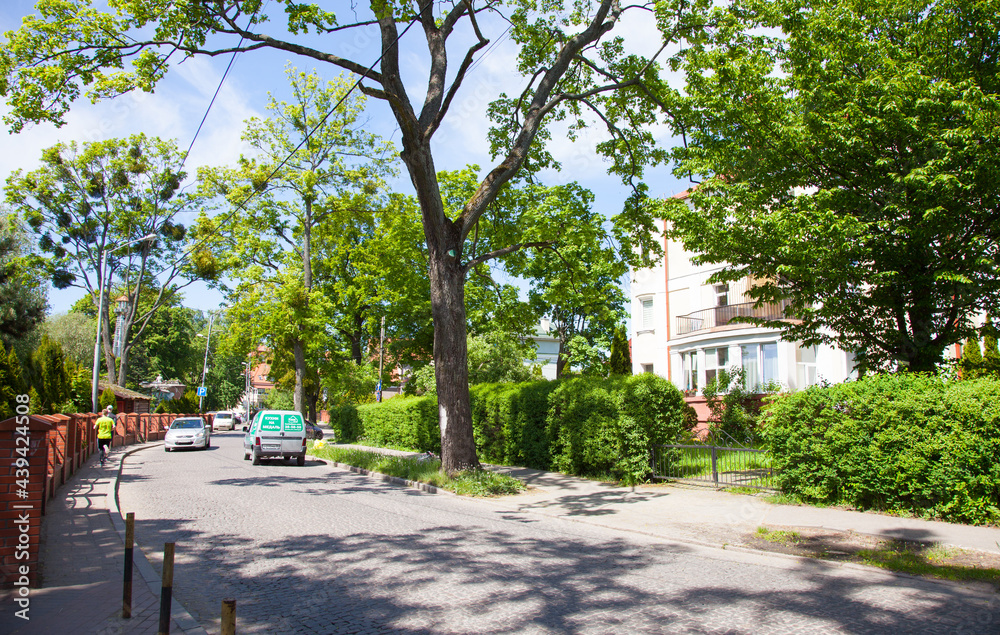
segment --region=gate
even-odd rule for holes
[[[738,440],[718,430],[702,440],[697,438],[673,444],[659,445],[651,447],[651,457],[653,477],[659,479],[667,479],[711,484],[717,487],[744,487],[765,490],[778,490],[774,471],[771,465],[771,457],[758,438],[751,436]]]

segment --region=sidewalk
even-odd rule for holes
[[[871,513],[817,507],[772,504],[757,496],[730,493],[701,486],[673,485],[643,485],[633,488],[621,487],[577,477],[526,468],[484,465],[489,469],[514,476],[532,488],[527,494],[497,499],[520,510],[631,531],[638,531],[660,537],[716,547],[733,544],[726,539],[736,533],[754,533],[758,527],[806,527],[904,540],[939,543],[949,546],[1000,554],[1000,528],[972,526]],[[361,446],[343,445],[343,447],[407,456],[415,453]]]
[[[122,457],[154,443],[113,449],[106,467],[101,468],[96,455],[60,488],[48,503],[42,526],[40,553],[41,588],[30,590],[30,621],[26,622],[6,614],[13,603],[8,594],[0,597],[5,614],[0,623],[0,632],[22,635],[71,634],[157,634],[159,624],[159,578],[137,546],[134,550],[132,618],[121,618],[124,569],[124,524],[121,520],[115,500],[115,488]],[[175,600],[172,604],[171,633],[187,633],[201,635],[206,633]]]
[[[734,494],[705,487],[678,485],[644,485],[633,488],[615,486],[579,478],[524,468],[490,466],[494,471],[510,474],[532,487],[533,491],[511,499],[518,509],[626,530],[639,531],[661,537],[718,547],[726,544],[725,537],[738,533],[754,533],[758,527],[806,527],[864,534],[887,538],[939,543],[950,546],[1000,554],[1000,528],[972,526],[828,508],[772,504],[757,496]]]

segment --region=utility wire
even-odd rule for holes
[[[351,87],[326,114],[319,123],[306,133],[305,137],[298,144],[267,176],[264,181],[265,186],[309,140],[314,133],[325,123],[384,57],[384,51],[366,70]],[[230,220],[236,213],[245,208],[246,204],[264,188],[256,189],[235,206],[232,211],[225,215],[221,222],[217,224],[217,228],[200,239],[169,265],[155,274],[157,276],[175,267],[188,257],[209,238],[218,233],[218,228]],[[395,46],[416,22],[420,16],[415,16],[403,31],[397,35],[391,46]]]

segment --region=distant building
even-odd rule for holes
[[[534,335],[529,337],[535,343],[536,349],[534,359],[524,359],[524,364],[528,366],[537,364],[541,365],[542,374],[545,379],[552,380],[556,379],[559,350],[559,339],[551,334],[549,320],[543,319],[537,327]]]
[[[126,413],[146,413],[150,412],[150,404],[152,397],[137,392],[118,385],[110,384],[104,380],[99,380],[98,385],[99,394],[110,388],[116,397],[115,412],[119,414]]]

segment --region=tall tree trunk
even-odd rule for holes
[[[105,315],[102,321],[101,336],[105,362],[108,370],[107,379],[110,384],[117,384],[115,359],[113,354],[113,350],[110,327],[110,311],[105,301]]]
[[[305,311],[308,311],[309,294],[312,286],[311,263],[311,249],[312,199],[307,196],[304,201],[303,236],[302,258],[303,266],[303,285],[306,293],[305,304]],[[306,363],[303,340],[301,336],[302,328],[299,324],[300,336],[295,339],[293,346],[294,351],[295,383],[293,399],[294,409],[306,416],[306,405],[304,382],[306,371]]]
[[[464,303],[464,273],[457,258],[450,257],[446,253],[431,255],[430,270],[431,303],[434,326],[434,356],[442,450],[442,467],[449,473],[479,467],[472,427],[468,385],[466,317]]]
[[[304,390],[305,360],[304,347],[301,339],[297,338],[293,342],[293,347],[295,370],[295,384],[293,396],[293,406],[295,410],[301,413],[305,416],[306,412],[305,405]]]

